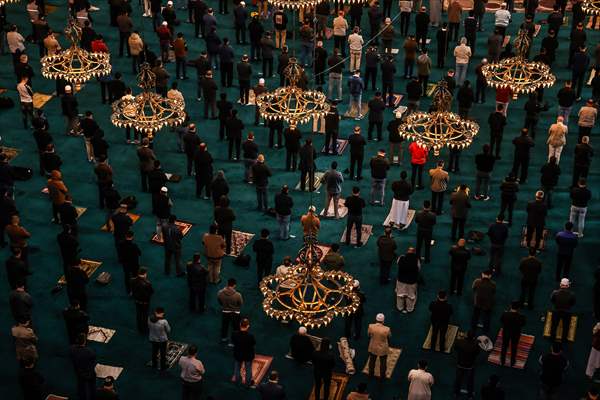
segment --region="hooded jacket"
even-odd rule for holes
[[[227,286],[218,292],[217,297],[219,303],[222,307],[222,312],[234,312],[239,313],[243,304],[243,299],[241,294],[232,287]]]
[[[171,331],[170,325],[167,320],[163,318],[159,318],[155,315],[153,315],[148,318],[149,338],[150,342],[168,342],[168,336]]]

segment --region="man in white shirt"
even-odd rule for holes
[[[17,25],[12,25],[6,35],[6,39],[9,49],[10,53],[12,54],[13,60],[13,65],[16,66],[19,62],[19,58],[21,53],[25,52],[25,39],[17,30]]]
[[[349,26],[347,21],[344,17],[344,11],[340,10],[337,17],[333,21],[333,26],[334,48],[341,50],[342,57],[346,57],[345,47],[344,44],[346,37],[346,33]]]
[[[17,85],[17,89],[19,96],[23,121],[23,125],[26,130],[28,127],[28,116],[33,121],[33,92],[31,88],[28,84],[28,76],[23,76],[20,81]]]
[[[200,400],[202,391],[202,377],[205,372],[205,369],[202,362],[196,358],[197,352],[197,348],[195,345],[191,345],[188,349],[186,356],[182,356],[179,361],[179,365],[181,369],[180,377],[182,381],[182,393],[184,399],[196,400]]]
[[[350,53],[350,71],[360,70],[361,59],[362,53],[362,47],[364,43],[363,37],[360,34],[360,29],[357,25],[353,30],[353,32],[348,38],[348,42]]]
[[[511,21],[511,13],[507,9],[506,3],[502,3],[500,9],[496,11],[495,16],[495,26],[496,28],[504,39],[506,33],[506,29]]]
[[[424,359],[418,362],[418,368],[410,370],[408,375],[409,387],[407,400],[431,400],[431,387],[434,383],[434,379],[431,373],[427,372],[427,363]]]

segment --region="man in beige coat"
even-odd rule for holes
[[[369,358],[368,362],[369,368],[369,376],[373,378],[374,374],[375,364],[378,357],[379,357],[380,367],[380,379],[385,379],[387,366],[387,358],[389,351],[389,339],[391,336],[391,332],[390,328],[384,325],[385,318],[384,314],[380,313],[376,315],[376,323],[368,325],[368,335],[370,339],[368,347]]]
[[[432,195],[431,201],[432,205],[432,211],[439,215],[442,213],[442,209],[444,194],[447,189],[449,180],[449,176],[448,172],[444,170],[444,161],[438,161],[437,167],[429,170],[429,174],[431,178],[431,182],[430,187]]]
[[[209,233],[205,233],[202,240],[205,250],[205,255],[207,259],[208,271],[209,269],[208,278],[208,282],[216,284],[220,281],[220,274],[222,259],[225,255],[225,249],[226,247],[224,238],[220,235],[217,234],[217,226],[213,224],[209,229]]]
[[[558,116],[556,122],[549,127],[548,134],[547,145],[548,143],[548,161],[553,155],[556,159],[556,164],[558,165],[560,160],[560,156],[564,146],[566,143],[566,136],[568,132],[568,127],[563,123],[564,119],[562,116]]]

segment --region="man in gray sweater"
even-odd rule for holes
[[[155,370],[157,366],[157,360],[160,353],[160,370],[163,371],[167,369],[167,359],[166,361],[167,351],[168,335],[170,334],[171,330],[169,323],[165,318],[165,310],[161,307],[157,307],[155,310],[153,315],[148,318],[149,340],[152,345],[152,366]]]
[[[329,213],[329,207],[332,200],[333,200],[334,211],[334,215],[337,220],[339,218],[338,205],[339,200],[342,190],[342,184],[344,180],[342,175],[337,169],[338,165],[336,161],[331,162],[331,168],[325,173],[321,179],[326,185],[326,199],[323,216],[327,217]]]
[[[217,299],[222,308],[221,340],[223,342],[227,341],[227,335],[229,328],[230,323],[232,327],[232,332],[239,330],[240,318],[240,311],[243,304],[243,299],[241,294],[236,289],[237,282],[234,278],[230,278],[227,283],[227,286],[219,291],[217,295]]]

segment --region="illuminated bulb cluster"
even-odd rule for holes
[[[502,60],[498,62],[485,65],[482,68],[482,73],[485,78],[488,85],[493,88],[510,88],[514,94],[526,94],[534,92],[541,88],[547,88],[554,85],[556,78],[551,72],[550,67],[544,63],[529,61],[526,57],[531,42],[526,30],[521,29],[515,41],[516,56]]]
[[[600,0],[584,0],[582,3],[582,11],[588,15],[600,15]]]
[[[258,96],[256,100],[259,110],[260,115],[267,120],[283,120],[287,122],[291,125],[295,125],[308,122],[314,118],[320,118],[326,115],[330,107],[326,100],[325,94],[319,91],[305,90],[299,87],[298,83],[303,76],[304,70],[298,64],[296,58],[290,58],[288,66],[284,69],[283,73],[290,85],[275,89],[274,91],[264,93]]]
[[[79,47],[79,43],[81,36],[81,29],[72,18],[64,32],[71,42],[71,46],[63,51],[52,55],[42,57],[40,61],[41,65],[41,72],[44,77],[50,79],[62,79],[74,85],[79,85],[94,78],[109,75],[111,72],[110,55],[106,53],[89,52]]]
[[[0,0],[0,6],[4,6],[5,5],[19,2],[21,0]]]
[[[322,255],[322,250],[317,247],[313,238],[306,238],[304,247],[300,250],[296,264],[290,267],[289,271],[284,275],[272,275],[264,277],[260,283],[259,287],[264,297],[263,308],[267,315],[278,320],[295,320],[300,324],[309,328],[317,328],[328,325],[336,316],[344,316],[355,313],[360,304],[360,300],[353,288],[354,278],[348,273],[341,271],[324,271],[320,268],[319,261]]]
[[[423,112],[414,112],[408,115],[403,123],[399,126],[399,133],[403,138],[417,142],[420,145],[429,149],[433,150],[435,156],[438,156],[441,149],[445,147],[451,149],[462,149],[468,147],[478,133],[479,129],[479,125],[472,121],[463,119],[450,111],[452,96],[447,87],[447,82],[444,79],[437,84],[434,92],[432,104],[433,111],[429,113]]]
[[[116,126],[121,128],[128,127],[147,134],[149,138],[152,138],[154,133],[166,125],[171,126],[176,126],[181,124],[185,119],[185,111],[183,102],[179,100],[166,98],[156,93],[152,90],[155,85],[155,74],[151,71],[150,67],[147,63],[143,63],[140,68],[140,72],[138,75],[138,86],[144,90],[141,93],[134,97],[129,98],[125,97],[115,101],[112,106],[113,110],[111,117],[111,122]]]

